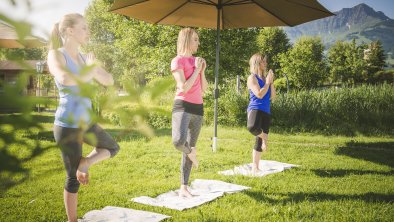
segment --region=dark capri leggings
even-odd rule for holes
[[[256,141],[254,147],[255,151],[262,152],[262,147],[261,149],[262,143],[262,139],[257,135],[260,135],[263,131],[266,135],[267,134],[269,133],[269,129],[271,122],[271,115],[263,111],[259,110],[252,110],[248,112],[248,116],[247,127],[250,133],[252,133],[255,137],[256,135]]]
[[[65,184],[65,188],[68,192],[73,193],[77,193],[79,188],[80,184],[76,177],[76,172],[78,168],[80,160],[82,156],[82,147],[83,143],[86,143],[97,148],[103,149],[107,149],[110,153],[111,157],[115,156],[118,152],[120,148],[118,144],[114,140],[111,135],[105,132],[99,125],[95,124],[86,131],[78,128],[67,128],[54,125],[54,135],[56,142],[61,149],[62,157],[66,171],[67,175]]]

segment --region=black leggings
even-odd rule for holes
[[[252,110],[248,112],[248,116],[247,127],[250,133],[251,132],[255,137],[256,135],[256,141],[254,147],[256,151],[262,152],[262,147],[261,149],[262,143],[262,139],[257,135],[260,135],[263,131],[266,135],[267,134],[269,133],[269,129],[271,122],[271,115],[268,113],[264,112],[260,110]]]
[[[78,128],[67,128],[54,125],[54,135],[56,142],[61,149],[62,157],[66,171],[67,175],[65,184],[65,188],[68,192],[73,193],[77,193],[79,188],[80,184],[76,177],[76,172],[78,168],[80,160],[82,156],[82,144],[86,143],[97,148],[103,149],[107,149],[110,153],[111,157],[115,156],[118,152],[120,147],[114,140],[111,135],[105,132],[99,125],[95,124],[86,131],[84,131]]]

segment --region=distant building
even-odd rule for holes
[[[7,60],[5,61],[0,61],[0,94],[3,90],[3,84],[16,84],[16,82],[21,73],[25,72],[36,73],[36,64],[41,61],[37,60],[27,60],[23,61],[24,64],[19,63],[15,61],[11,61]],[[23,93],[25,95],[33,95],[35,94],[36,84],[37,86],[34,76],[31,75],[25,89]],[[49,74],[48,69],[46,65],[44,67],[43,74]]]
[[[0,61],[0,97],[4,96],[4,85],[15,85],[20,77],[21,74],[25,72],[30,73],[29,78],[27,83],[23,90],[19,91],[21,96],[33,96],[37,95],[41,96],[45,96],[44,91],[47,91],[44,89],[38,89],[37,79],[35,75],[37,72],[36,68],[36,64],[40,62],[39,60],[26,60],[20,63],[15,61]],[[4,104],[0,106],[0,113],[19,112],[19,110],[12,105],[14,104]],[[48,74],[48,68],[44,65],[42,74]]]

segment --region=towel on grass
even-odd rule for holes
[[[252,170],[252,163],[242,165],[234,167],[234,169],[217,172],[220,174],[225,175],[238,175],[251,176],[260,177],[275,173],[281,172],[287,169],[289,169],[293,167],[297,167],[298,165],[291,164],[285,163],[269,160],[260,160],[259,165],[260,172],[256,173],[255,174]]]
[[[171,217],[166,215],[156,213],[126,208],[116,207],[111,206],[107,206],[100,210],[93,210],[86,213],[81,221],[86,222],[143,222],[158,222],[167,218]]]
[[[160,195],[155,198],[144,196],[134,198],[131,200],[138,203],[145,204],[155,206],[165,207],[181,211],[185,209],[192,208],[213,200],[219,197],[224,195],[224,193],[234,193],[240,191],[251,188],[248,187],[216,180],[211,180],[197,179],[192,182],[189,190],[193,196],[192,198],[179,197],[178,194],[179,190],[171,191]]]

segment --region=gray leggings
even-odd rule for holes
[[[83,131],[78,128],[67,128],[54,125],[54,136],[57,143],[61,148],[62,156],[67,175],[65,184],[65,188],[68,192],[73,193],[77,193],[79,188],[80,184],[76,177],[76,172],[78,168],[80,160],[82,156],[82,145],[84,142],[92,146],[103,149],[107,149],[110,153],[111,157],[115,156],[119,150],[119,146],[108,133],[103,130],[99,125],[95,124],[86,131]],[[89,135],[94,135],[93,138]]]
[[[201,129],[203,118],[203,116],[193,114],[185,112],[172,112],[172,141],[176,149],[182,152],[181,169],[181,185],[187,185],[189,179],[192,166],[192,161],[188,158],[187,154],[191,153],[191,147],[195,147]]]

